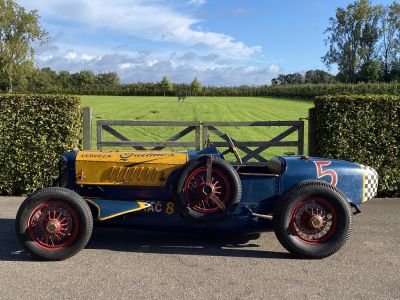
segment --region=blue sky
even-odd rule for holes
[[[336,7],[344,7],[353,1],[293,0],[230,0],[90,0],[17,0],[17,2],[28,9],[38,9],[42,25],[50,34],[50,41],[46,46],[38,48],[36,54],[36,64],[41,67],[47,66],[57,70],[68,70],[72,72],[88,69],[98,72],[117,71],[123,82],[152,81],[160,81],[163,75],[167,74],[174,82],[189,82],[197,76],[203,84],[212,85],[266,84],[279,73],[300,72],[315,68],[326,69],[321,60],[327,49],[324,43],[324,31],[328,25],[329,17],[334,16]],[[390,3],[382,0],[374,4]]]

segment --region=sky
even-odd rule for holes
[[[304,72],[310,69],[327,69],[320,59],[327,51],[324,32],[337,7],[344,7],[354,1],[302,0],[44,0],[16,0],[19,4],[30,10],[38,10],[41,24],[49,33],[49,42],[43,46],[36,46],[36,64],[40,67],[49,67],[57,71],[66,70],[73,72],[84,70],[91,70],[95,72],[117,72],[124,83],[135,82],[159,82],[165,74],[174,82],[191,82],[195,76],[205,85],[254,85],[269,84],[271,79],[282,73]],[[374,4],[384,4],[390,1],[373,1]],[[335,67],[330,71],[335,73]]]

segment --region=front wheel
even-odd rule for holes
[[[18,239],[27,250],[36,257],[49,260],[62,260],[71,257],[81,250],[89,241],[93,227],[93,219],[90,208],[83,198],[71,190],[59,187],[50,187],[38,191],[28,197],[21,205],[16,217],[16,230]]]
[[[274,230],[277,237],[280,242],[288,251],[301,258],[323,258],[331,255],[338,251],[346,242],[350,234],[352,223],[352,215],[350,206],[347,200],[339,190],[326,182],[312,180],[310,181],[303,181],[294,187],[277,202],[274,213]]]

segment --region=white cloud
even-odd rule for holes
[[[68,1],[62,0],[44,0],[40,1],[20,0],[20,3],[30,9],[38,9],[40,14],[44,16],[49,16],[54,18],[70,20],[78,23],[82,23],[97,29],[105,28],[117,30],[123,33],[142,38],[155,41],[160,41],[173,42],[185,45],[192,46],[201,43],[220,56],[237,59],[250,56],[260,51],[261,46],[248,46],[241,41],[237,41],[231,36],[221,33],[206,31],[192,28],[197,27],[201,21],[179,12],[170,6],[168,6],[168,2],[157,0],[148,1],[140,0],[72,0]],[[199,5],[204,4],[204,0],[192,0],[188,3]]]
[[[115,53],[102,55],[90,55],[73,50],[68,50],[64,53],[61,49],[51,57],[44,55],[37,57],[39,67],[49,67],[57,71],[66,70],[73,72],[77,72],[87,69],[97,72],[109,72],[116,71],[120,76],[122,81],[126,83],[133,82],[156,82],[161,80],[162,75],[167,74],[175,82],[183,82],[190,83],[194,77],[198,77],[204,85],[239,85],[243,84],[256,85],[269,83],[272,78],[276,75],[274,71],[279,70],[279,66],[273,65],[268,67],[240,66],[233,66],[228,63],[208,65],[201,60],[191,61],[191,65],[184,61],[180,63],[179,54],[176,58],[176,62],[172,55],[167,55],[163,58],[157,58],[149,54],[143,55],[142,51],[128,55]],[[89,57],[93,59],[86,59]]]
[[[68,60],[74,60],[79,56],[74,52],[71,51],[67,53],[64,57],[65,58]]]
[[[118,67],[120,69],[127,69],[131,67],[132,65],[129,63],[121,63],[123,64],[119,64]]]
[[[278,73],[280,71],[280,67],[278,65],[274,64],[273,64],[271,65],[270,65],[268,69],[270,71],[268,72],[274,73]]]

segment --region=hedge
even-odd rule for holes
[[[255,97],[273,97],[294,98],[307,99],[312,100],[315,96],[341,94],[381,94],[400,95],[400,84],[396,82],[390,83],[369,83],[347,84],[343,83],[325,84],[292,84],[280,85],[240,86],[226,87],[204,86],[201,92],[197,92],[197,96],[206,96]],[[57,93],[87,95],[110,95],[133,96],[163,96],[164,92],[160,88],[158,83],[135,83],[131,84],[123,84],[112,87],[106,87],[99,85],[90,86],[81,88],[75,87],[61,88],[63,87],[51,87],[40,89],[24,91],[28,93],[32,92],[37,93]],[[175,96],[177,90],[185,90],[190,91],[190,84],[174,84],[174,90],[166,93],[167,96]]]
[[[366,94],[393,95],[400,95],[400,84],[396,82],[391,83],[369,83],[347,84],[343,83],[327,84],[303,84],[277,85],[269,86],[266,91],[269,96],[283,97],[288,98],[294,98],[313,99],[318,96],[331,95],[350,95],[357,94],[355,95]]]
[[[50,185],[57,176],[58,162],[61,152],[79,145],[81,129],[80,99],[72,96],[52,95],[0,95],[0,191],[5,191],[9,194],[16,195],[28,193],[40,188]]]
[[[316,134],[315,143],[315,155],[319,156],[343,159],[356,162],[373,167],[377,170],[380,177],[379,196],[400,196],[400,97],[384,95],[338,95],[336,96],[322,96],[315,99]]]

